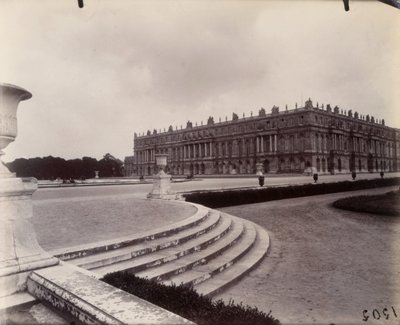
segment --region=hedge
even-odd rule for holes
[[[259,310],[255,307],[245,306],[242,304],[235,304],[232,299],[226,304],[221,300],[213,301],[211,298],[200,295],[194,290],[192,286],[183,285],[175,286],[177,285],[168,286],[158,283],[154,280],[143,279],[124,271],[106,274],[101,280],[109,284],[170,311],[194,322],[199,325],[245,325],[249,324],[254,325],[277,325],[281,323],[278,320],[271,316],[270,311],[268,314]]]
[[[186,193],[182,195],[187,201],[204,205],[213,208],[255,203],[276,200],[299,197],[333,193],[366,189],[380,187],[392,186],[400,184],[400,177],[394,178],[386,178],[367,180],[347,181],[332,183],[323,183],[276,187],[270,187],[254,189],[237,189],[229,190],[207,191],[201,191]]]

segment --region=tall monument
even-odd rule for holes
[[[6,296],[26,289],[26,280],[30,271],[52,265],[58,264],[58,260],[47,253],[39,246],[34,229],[31,223],[32,211],[32,194],[37,190],[37,180],[33,178],[17,178],[1,161],[1,156],[4,155],[3,149],[17,137],[17,109],[20,102],[31,98],[32,94],[24,89],[13,85],[0,83],[0,226],[0,296]]]

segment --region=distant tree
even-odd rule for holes
[[[77,179],[81,178],[83,176],[82,173],[82,160],[80,159],[71,159],[73,160],[68,160],[67,163],[69,173],[68,178]]]
[[[41,179],[47,179],[66,178],[68,170],[67,169],[67,163],[65,159],[57,157],[48,156],[48,157],[39,158],[35,158],[37,162],[38,169],[35,177]]]
[[[7,164],[8,167],[11,172],[15,172],[17,177],[34,177],[38,179],[55,179],[59,178],[64,179],[81,179],[94,178],[96,170],[100,170],[100,177],[119,177],[123,175],[123,162],[108,153],[99,161],[90,157],[84,157],[81,159],[74,159],[66,160],[62,158],[49,156],[40,158],[39,157],[26,159],[24,158],[19,158]]]
[[[19,177],[27,177],[31,176],[28,171],[28,160],[24,158],[19,158],[11,162],[6,164],[10,171],[16,173],[16,176]]]
[[[95,171],[97,170],[98,162],[96,159],[89,157],[83,157],[82,160],[82,173],[85,179],[86,178],[94,178],[95,176]]]
[[[99,176],[102,177],[119,177],[123,176],[123,162],[120,160],[111,155],[111,154],[107,153],[98,163]]]

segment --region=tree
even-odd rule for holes
[[[11,172],[15,172],[17,177],[34,177],[41,180],[46,179],[50,180],[59,178],[64,179],[79,179],[94,178],[96,169],[100,171],[100,176],[105,177],[119,177],[123,175],[123,162],[108,153],[99,161],[90,157],[84,157],[81,159],[76,159],[66,160],[62,158],[49,156],[40,158],[39,157],[26,159],[24,158],[19,158],[10,163],[6,164]]]
[[[99,176],[102,177],[119,177],[123,176],[123,162],[120,160],[111,155],[111,154],[107,153],[98,163]]]

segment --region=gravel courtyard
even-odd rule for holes
[[[242,280],[216,297],[233,300],[255,306],[267,312],[272,309],[272,315],[276,317],[284,324],[361,324],[400,324],[400,218],[379,216],[338,210],[330,206],[333,201],[341,197],[370,193],[382,193],[390,190],[386,188],[291,199],[225,208],[221,210],[255,222],[265,227],[271,236],[272,245],[267,256],[258,267]],[[372,313],[374,309],[378,310],[381,318],[375,321]],[[382,308],[387,308],[388,320],[383,315]],[[392,305],[397,313],[396,319],[392,310]],[[367,322],[363,321],[364,315],[369,316]]]
[[[178,202],[149,200],[135,198],[128,195],[109,195],[105,196],[66,197],[58,199],[42,199],[33,201],[33,215],[32,222],[37,234],[38,241],[45,250],[49,250],[68,247],[126,236],[177,222],[191,216],[196,212],[196,208],[188,205],[183,205]],[[79,196],[79,188],[75,193]]]
[[[272,238],[269,254],[258,267],[240,281],[217,297],[227,299],[232,298],[236,301],[255,306],[267,312],[272,309],[272,314],[285,324],[400,324],[400,218],[378,216],[338,210],[329,205],[338,198],[368,193],[385,193],[389,188],[377,189],[291,199],[225,208],[221,210],[253,221],[265,227]],[[47,250],[116,238],[146,230],[166,224],[181,220],[193,214],[195,209],[172,202],[143,200],[151,185],[104,186],[88,188],[39,189],[34,195],[34,215],[32,219],[40,244]],[[382,319],[374,321],[372,312],[376,308]],[[383,308],[388,308],[389,320],[384,319]],[[367,322],[363,322],[363,310],[369,311],[365,315],[369,317]],[[184,183],[180,186],[193,187],[192,183]],[[398,318],[393,318],[392,305]],[[218,180],[206,180],[215,184]],[[201,182],[195,182],[198,187]]]

